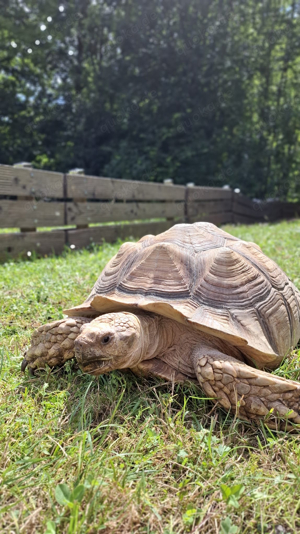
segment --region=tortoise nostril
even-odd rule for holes
[[[87,345],[87,341],[84,339],[80,337],[78,337],[75,341],[75,350],[77,349],[81,349],[85,346]]]
[[[92,343],[96,343],[99,333],[97,331],[91,330],[86,334],[86,335],[88,342]]]

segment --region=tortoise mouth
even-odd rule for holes
[[[78,363],[81,368],[84,367],[92,366],[101,364],[101,365],[108,361],[112,360],[112,356],[108,356],[100,353],[103,352],[96,346],[91,346],[89,342],[80,336],[79,335],[80,339],[75,339],[75,356]]]
[[[78,362],[79,364],[80,369],[85,373],[89,374],[96,375],[104,374],[112,370],[112,367],[107,363],[113,358],[99,358],[91,360]]]

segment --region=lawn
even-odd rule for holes
[[[33,330],[43,323],[62,318],[62,310],[84,300],[105,264],[118,249],[120,243],[82,251],[68,251],[63,256],[8,263],[0,266],[2,324],[1,328],[0,373],[0,533],[74,534],[79,533],[226,533],[291,533],[300,531],[300,435],[272,431],[261,425],[257,427],[235,419],[206,400],[197,386],[172,386],[163,382],[139,379],[132,375],[116,372],[95,378],[84,374],[72,363],[52,373],[45,372],[34,378],[20,373],[20,362]],[[227,226],[223,228],[242,239],[254,241],[285,270],[300,289],[300,220],[271,225]],[[298,380],[300,351],[296,352],[276,373]]]

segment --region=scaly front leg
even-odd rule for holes
[[[197,377],[203,389],[207,395],[218,400],[223,407],[232,411],[247,419],[269,419],[273,416],[299,424],[300,420],[300,384],[294,381],[288,380],[251,367],[211,347],[202,346],[193,351],[193,360]]]
[[[79,334],[82,325],[93,320],[83,317],[78,317],[74,318],[68,318],[56,321],[39,327],[33,334],[30,347],[26,354],[21,366],[23,372],[28,365],[31,370],[38,368],[44,368],[46,364],[51,367],[64,364],[67,360],[71,359],[75,356],[74,345],[74,341]]]

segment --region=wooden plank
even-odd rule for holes
[[[232,206],[231,200],[222,200],[211,201],[197,202],[188,202],[186,207],[186,211],[188,220],[194,220],[198,218],[200,220],[205,220],[205,217],[211,214],[227,212],[231,211],[231,204]]]
[[[261,210],[267,220],[272,221],[279,220],[285,218],[292,218],[300,216],[300,202],[295,203],[284,201],[274,201],[272,202],[268,202],[260,203],[259,206],[261,206]]]
[[[255,202],[243,195],[239,194],[233,193],[233,204],[232,208],[235,215],[241,215],[242,218],[248,217],[259,220],[265,220],[267,215],[266,212],[267,211],[266,207],[269,203],[261,202]],[[235,220],[238,220],[238,217],[235,217]]]
[[[220,199],[228,200],[232,199],[232,194],[233,194],[231,190],[226,190],[221,188],[205,187],[188,187],[186,193],[187,202],[193,202],[211,200],[222,200]]]
[[[233,213],[232,217],[233,219],[233,223],[236,224],[244,224],[248,225],[253,224],[257,224],[265,221],[263,220],[265,219],[259,219],[247,216],[248,215],[237,214]]]
[[[100,244],[105,241],[111,243],[117,241],[117,239],[126,239],[132,237],[138,239],[146,235],[158,235],[173,226],[172,221],[161,221],[163,222],[135,223],[120,225],[98,226],[80,230],[67,230],[67,242],[74,248],[83,248],[93,243],[96,244]]]
[[[299,202],[295,203],[291,202],[282,202],[281,210],[282,214],[282,217],[287,218],[296,218],[300,216],[300,204]]]
[[[265,202],[260,204],[262,212],[266,221],[274,221],[279,220],[283,218],[282,209],[282,202],[278,201],[274,202]]]
[[[9,228],[20,227],[27,228],[47,226],[60,226],[64,225],[64,203],[55,201],[51,202],[20,200],[0,200],[0,228]]]
[[[57,231],[41,232],[17,233],[12,233],[0,234],[0,261],[5,261],[11,257],[17,257],[20,255],[26,255],[35,251],[38,255],[42,255],[54,253],[58,254],[63,251],[65,244],[65,232],[56,230]]]
[[[63,174],[36,169],[17,168],[0,164],[0,195],[27,196],[32,196],[38,198],[63,198],[64,194],[63,189]]]
[[[185,197],[185,187],[175,185],[171,186],[152,182],[145,182],[108,178],[77,175],[72,175],[68,174],[66,178],[67,186],[67,198],[77,198],[115,200],[131,200],[142,201],[152,200],[161,201],[184,201]]]
[[[67,225],[78,225],[102,222],[108,222],[134,220],[154,218],[178,218],[182,219],[184,216],[184,202],[164,202],[158,203],[154,202],[150,203],[146,202],[141,203],[133,202],[71,202],[67,204]]]
[[[250,207],[249,207],[245,205],[234,202],[233,207],[233,212],[236,216],[237,215],[241,214],[243,216],[247,216],[256,219],[260,219],[258,220],[264,219],[264,213],[262,209],[260,207],[261,205],[256,206],[254,205]]]
[[[232,222],[233,222],[233,215],[231,211],[227,211],[227,212],[223,211],[225,212],[217,213],[213,213],[207,214],[202,217],[202,216],[191,218],[189,220],[190,223],[199,222],[210,222],[218,226],[224,224],[228,224]]]
[[[300,202],[295,202],[297,203],[292,203],[294,207],[295,214],[298,218],[300,215]]]
[[[250,208],[254,206],[256,207],[257,203],[253,202],[252,199],[249,198],[241,194],[233,193],[232,199],[233,201],[233,203],[237,203],[237,204],[245,206]]]

